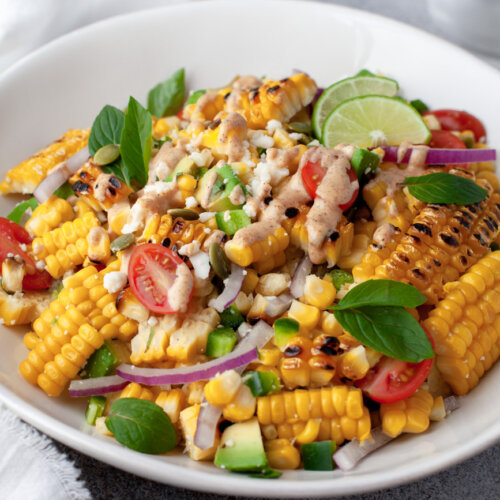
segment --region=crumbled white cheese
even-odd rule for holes
[[[249,216],[247,217],[253,218],[257,216],[256,211],[253,205],[246,203],[248,204],[243,205],[243,208],[244,212]]]
[[[224,212],[223,219],[225,222],[229,222],[231,219],[231,215],[229,210],[227,210]]]
[[[259,162],[253,172],[254,176],[251,182],[251,192],[254,194],[258,193],[261,185],[268,183],[274,187],[285,178],[289,175],[289,171],[287,167],[280,168],[278,165],[278,161],[274,160],[269,160],[267,158]]]
[[[320,142],[316,139],[314,139],[314,140],[308,143],[307,145],[308,147],[312,147],[321,146]]]
[[[251,144],[257,147],[260,147],[266,149],[271,148],[274,144],[274,139],[271,137],[265,134],[261,131],[257,131],[252,135],[251,140]]]
[[[187,256],[191,258],[193,256],[199,252],[201,246],[199,240],[195,240],[190,243],[185,245],[184,245],[178,250],[178,254],[182,256]]]
[[[206,279],[209,277],[210,269],[210,263],[208,254],[204,252],[199,252],[189,258],[193,267],[194,273],[196,277],[202,279]]]
[[[162,181],[158,181],[151,184],[146,185],[144,189],[144,193],[152,193],[160,195],[164,194],[168,194],[170,193],[172,189],[172,185],[171,185],[173,181],[168,183]]]
[[[154,327],[157,323],[158,325],[158,319],[154,316],[150,316],[148,319],[147,323],[150,327]]]
[[[215,213],[216,212],[202,212],[199,216],[199,217],[200,222],[204,222],[203,223],[214,217]]]
[[[38,269],[36,270],[43,271],[45,269],[46,265],[45,261],[43,260],[38,260],[40,261],[36,261],[35,266]]]
[[[303,138],[303,134],[301,133],[293,132],[289,134],[289,136],[292,140],[299,141]]]
[[[270,134],[274,134],[275,131],[282,128],[282,124],[280,121],[276,120],[273,119],[273,120],[268,121],[266,128],[266,129]]]
[[[199,152],[195,152],[191,153],[189,157],[190,157],[198,167],[205,167],[209,166],[212,162],[213,161],[213,157],[211,151],[208,149],[203,149],[203,150]]]
[[[188,196],[190,197],[186,198],[185,203],[186,208],[192,208],[197,206],[198,204],[197,200],[193,197],[195,196]]]
[[[19,247],[24,251],[27,251],[27,245],[23,243],[22,243],[20,245],[19,243]]]
[[[121,291],[124,287],[127,282],[127,275],[120,271],[114,271],[108,273],[104,276],[103,283],[104,288],[110,293],[115,293]]]

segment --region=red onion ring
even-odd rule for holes
[[[458,164],[465,163],[496,161],[496,150],[492,149],[450,149],[432,148],[427,151],[425,164],[430,165]],[[402,161],[398,162],[397,157],[399,148],[396,146],[381,147],[385,152],[384,157],[384,161],[403,163],[408,163],[413,149],[409,148]]]
[[[290,287],[290,291],[291,295],[295,298],[300,298],[303,294],[304,288],[307,275],[311,272],[312,267],[312,263],[307,255],[305,255],[300,262],[297,267],[293,276],[292,281]]]
[[[71,381],[69,388],[69,393],[71,397],[78,397],[100,395],[118,391],[124,388],[130,382],[117,375],[107,376]]]
[[[225,281],[224,279],[225,287],[223,291],[217,298],[210,301],[208,305],[219,312],[223,312],[230,305],[235,301],[241,289],[246,273],[245,269],[233,263],[231,265],[231,273]]]

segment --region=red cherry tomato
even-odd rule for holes
[[[464,111],[449,109],[439,109],[441,110],[428,111],[423,115],[434,115],[439,122],[444,130],[461,131],[469,130],[473,132],[475,137],[475,140],[478,141],[483,138],[483,141],[486,137],[486,131],[484,126],[480,120],[471,114]]]
[[[23,290],[38,290],[45,289],[49,288],[52,282],[52,278],[48,272],[44,270],[44,271],[33,273],[35,274],[26,274],[23,279],[22,286]]]
[[[457,136],[450,132],[446,130],[431,130],[432,137],[428,145],[432,148],[457,149],[466,149],[465,145]]]
[[[434,359],[426,359],[419,363],[409,363],[384,356],[380,362],[372,369],[368,373],[364,378],[355,383],[369,398],[380,403],[391,403],[405,399],[413,394],[422,384],[426,379],[431,369]]]
[[[7,258],[13,255],[19,255],[25,262],[25,266],[27,274],[32,274],[36,272],[35,264],[32,258],[19,245],[31,243],[31,238],[27,232],[19,225],[5,218],[0,217],[0,264]]]
[[[316,198],[316,192],[319,185],[326,174],[326,170],[318,163],[309,161],[304,166],[301,173],[304,185],[308,193],[312,198]],[[351,198],[347,203],[339,205],[339,208],[343,211],[347,210],[355,201],[359,192],[359,186],[353,194]],[[348,175],[351,182],[357,180],[357,176],[352,166],[348,171]]]
[[[128,269],[129,282],[133,292],[140,302],[151,311],[164,314],[168,314],[178,312],[170,306],[168,298],[169,290],[172,286],[176,278],[176,273],[177,267],[183,263],[182,259],[175,254],[170,249],[158,244],[144,244],[136,247],[131,256]],[[193,287],[191,286],[188,301],[191,298]]]

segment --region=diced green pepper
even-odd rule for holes
[[[410,100],[410,105],[414,107],[420,114],[422,114],[428,111],[429,109],[427,105],[421,100],[420,99],[416,99],[411,101]]]
[[[208,336],[205,355],[209,357],[221,357],[231,352],[236,343],[237,337],[235,331],[227,327],[222,327],[211,332]]]
[[[90,425],[95,425],[96,419],[103,416],[106,404],[106,397],[102,396],[91,396],[85,413],[86,422]]]
[[[228,210],[223,212],[219,212],[215,214],[215,218],[217,223],[218,228],[223,231],[227,234],[231,236],[235,234],[238,230],[249,225],[251,221],[248,215],[242,210],[238,209],[239,210]]]
[[[97,350],[92,354],[82,370],[83,378],[92,378],[106,376],[120,364],[128,362],[128,358],[126,350],[121,342],[108,340]]]
[[[280,318],[275,321],[273,325],[274,331],[275,342],[278,347],[283,347],[294,337],[299,333],[299,329],[300,327],[299,322],[294,319],[290,318]]]
[[[328,273],[328,275],[335,287],[337,291],[341,289],[344,285],[349,283],[353,283],[354,281],[352,274],[346,271],[339,269],[334,269]]]
[[[313,442],[301,445],[301,452],[303,464],[305,470],[330,471],[334,469],[335,467],[332,456],[336,449],[336,445],[334,441],[327,441]]]
[[[232,304],[221,313],[220,318],[221,323],[224,327],[228,327],[233,329],[237,329],[245,320],[245,319],[241,312],[236,308],[235,304]]]
[[[266,396],[267,395],[279,391],[281,387],[279,379],[275,373],[271,372],[265,372],[256,371],[246,374],[245,383],[250,389],[254,397]]]
[[[376,170],[380,162],[380,158],[377,154],[362,148],[356,148],[354,152],[351,160],[351,164],[355,171],[357,175],[358,179],[361,179],[365,175]]]

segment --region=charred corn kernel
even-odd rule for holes
[[[301,460],[300,453],[296,447],[292,445],[289,439],[273,439],[264,442],[264,447],[269,464],[272,468],[286,470],[298,469]]]
[[[247,273],[245,276],[242,286],[242,291],[247,294],[249,294],[253,293],[259,281],[259,277],[256,271],[252,269],[246,269]]]
[[[403,432],[414,433],[420,433],[426,431],[429,425],[429,418],[434,405],[434,399],[425,389],[419,389],[416,393],[404,400],[389,404],[385,403],[380,405],[380,413],[382,421],[382,428],[384,433],[392,437],[396,437]]]
[[[370,365],[367,358],[365,347],[360,345],[344,353],[340,356],[338,365],[339,375],[354,380],[358,380],[364,378],[370,368]]]
[[[242,380],[240,375],[234,370],[228,370],[211,379],[204,387],[204,394],[207,401],[214,406],[224,407],[230,403],[235,397],[242,385]]]
[[[269,273],[265,274],[259,278],[258,283],[255,289],[256,292],[265,296],[277,296],[285,292],[289,288],[290,284],[290,275],[283,273]]]
[[[280,81],[267,80],[264,84],[257,88],[246,92],[240,92],[240,97],[238,101],[238,105],[239,109],[231,109],[237,111],[245,117],[249,128],[262,129],[266,127],[268,121],[275,119],[283,123],[288,122],[298,111],[312,102],[317,89],[315,82],[304,73],[300,73]]]
[[[176,424],[179,420],[180,412],[185,409],[187,403],[185,393],[180,389],[176,388],[166,391],[161,391],[156,398],[155,403],[162,408],[169,417],[172,423]]]
[[[89,133],[89,129],[84,130],[70,130],[54,142],[34,155],[29,159],[24,161],[7,172],[5,179],[0,185],[0,191],[2,194],[15,193],[29,194],[33,192],[40,182],[45,178],[49,171],[86,146]]]
[[[256,407],[256,399],[252,394],[248,386],[242,384],[234,397],[223,409],[223,415],[225,419],[234,422],[240,422],[248,420],[253,417]]]
[[[273,367],[277,366],[279,362],[281,356],[281,352],[279,348],[273,347],[267,348],[262,348],[258,350],[259,358],[259,362],[266,366]]]
[[[491,192],[491,186],[484,181],[478,180],[476,182],[490,191],[489,196],[477,205],[457,206],[450,205],[442,206],[428,205],[421,210],[404,236],[389,257],[381,264],[376,267],[373,277],[397,280],[412,284],[427,297],[429,304],[436,304],[444,295],[443,283],[455,280],[489,250],[489,244],[497,237],[500,221],[500,194]]]
[[[153,402],[155,398],[153,393],[150,389],[143,387],[139,384],[132,382],[127,385],[121,392],[119,397],[120,399],[127,398],[134,398]]]
[[[212,447],[205,450],[203,450],[194,445],[194,436],[196,431],[198,416],[200,411],[200,407],[199,403],[194,405],[190,406],[181,411],[179,420],[181,429],[188,453],[191,459],[199,461],[206,460],[211,460],[214,458],[216,450],[220,440],[220,436],[218,431],[216,431],[215,441]]]
[[[428,318],[422,322],[434,339],[436,356],[436,366],[444,379],[452,388],[455,393],[461,395],[465,394],[475,387],[483,374],[495,363],[499,356],[500,340],[500,250],[485,256],[456,282],[448,283],[445,287],[446,295],[429,314]]]
[[[285,229],[280,226],[264,239],[247,246],[244,242],[240,242],[237,238],[227,242],[224,248],[227,256],[232,262],[244,267],[256,262],[260,262],[264,263],[271,258],[283,252],[288,246],[290,241],[288,233]],[[272,266],[275,267],[280,264],[276,264]]]
[[[110,244],[110,239],[107,231],[102,226],[97,226],[91,228],[87,236],[88,250],[88,258],[94,263],[105,264],[111,255]]]
[[[294,319],[299,322],[301,327],[306,330],[311,330],[315,328],[318,323],[320,315],[320,310],[315,306],[302,303],[296,300],[295,299],[292,303],[288,312],[288,316]]]
[[[280,365],[280,372],[282,381],[286,388],[291,389],[298,387],[303,387],[308,386],[310,382],[311,370],[309,363],[311,356],[312,343],[310,339],[301,336],[297,336],[292,339],[285,347]]]
[[[314,275],[309,275],[306,279],[302,299],[308,304],[316,307],[320,309],[324,309],[328,306],[332,304],[336,294],[336,290],[333,283],[320,278]]]
[[[480,172],[476,174],[476,178],[479,179],[483,179],[487,181],[492,187],[495,192],[498,192],[500,188],[500,183],[498,178],[494,172],[485,170]]]
[[[35,208],[32,215],[25,225],[26,230],[32,235],[40,237],[44,234],[58,227],[63,222],[73,220],[75,215],[73,208],[67,201],[54,195],[52,195],[49,199]]]

